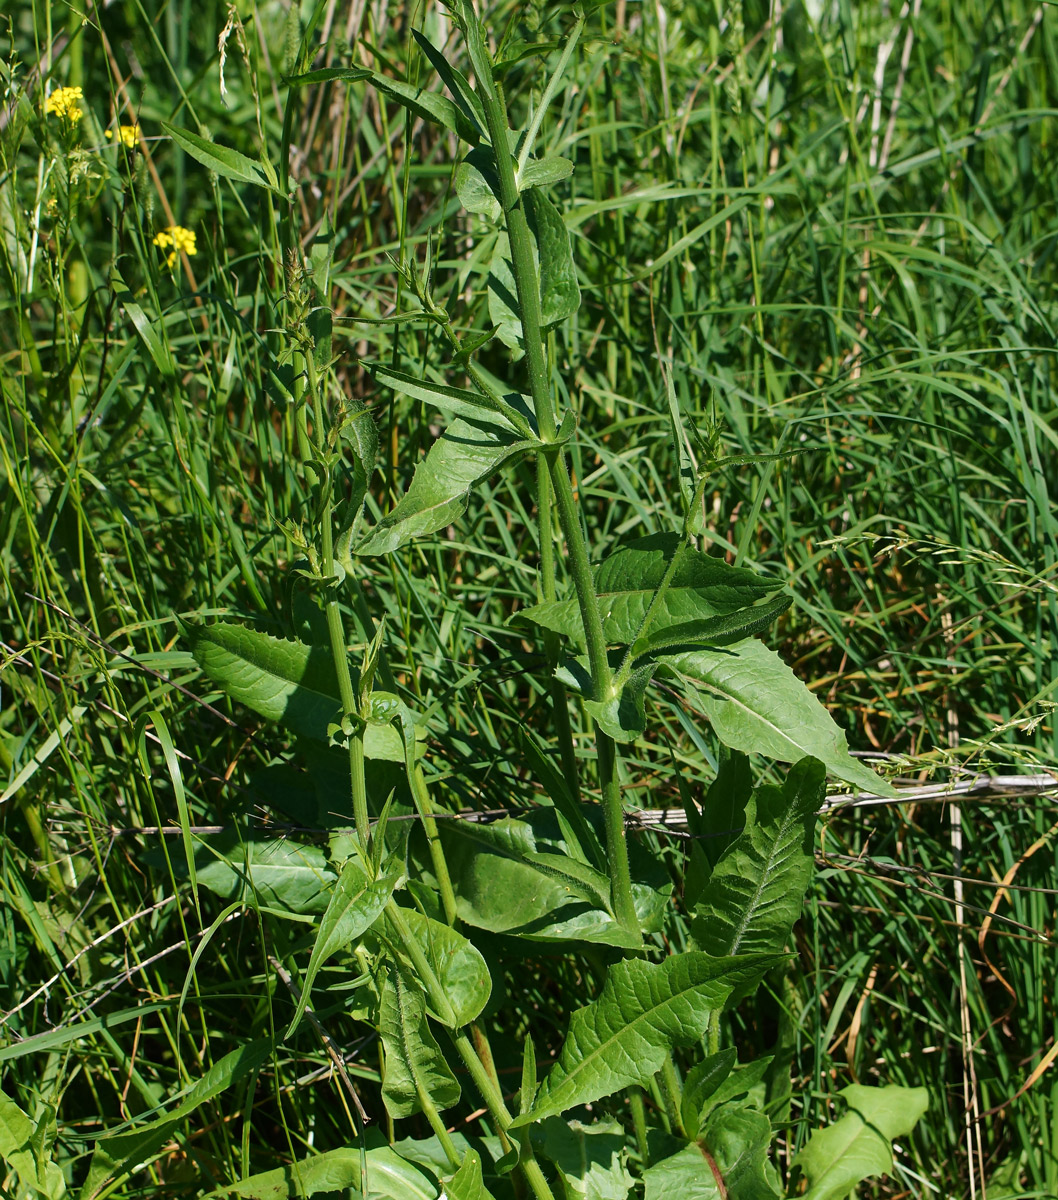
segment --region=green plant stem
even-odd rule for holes
[[[659,1074],[662,1094],[665,1101],[671,1128],[681,1137],[687,1137],[682,1118],[681,1087],[672,1058],[671,1053],[666,1059]]]
[[[506,1148],[512,1144],[508,1129],[513,1119],[503,1100],[502,1094],[463,1028],[457,1027],[454,1012],[443,988],[425,955],[414,939],[397,904],[390,900],[385,911],[405,951],[411,959],[431,1005],[447,1028],[454,1046],[479,1092]],[[538,1200],[556,1200],[534,1156],[526,1129],[519,1137],[519,1165],[529,1186]]]
[[[516,284],[530,390],[540,437],[546,443],[555,443],[557,427],[544,352],[538,277],[527,217],[515,177],[514,162],[508,149],[506,108],[501,93],[491,78],[481,80],[481,95],[498,174],[501,204],[504,211],[511,251],[512,270]],[[595,701],[605,702],[613,697],[612,678],[587,549],[566,460],[560,446],[553,445],[541,452],[546,459],[585,632]],[[597,728],[596,735],[613,912],[619,923],[642,940],[632,895],[622,803],[616,773],[616,746],[610,737]]]
[[[408,777],[416,809],[426,837],[447,923],[453,927],[457,921],[457,915],[454,891],[440,839],[437,823],[434,817],[432,804],[421,766],[408,761]],[[413,740],[406,750],[410,760],[415,751]]]
[[[642,1167],[645,1170],[650,1164],[648,1141],[646,1112],[644,1095],[641,1088],[634,1086],[629,1089],[628,1094],[636,1140]]]
[[[337,599],[332,592],[324,607],[332,658],[338,683],[343,715],[353,719],[354,728],[349,735],[350,786],[355,824],[360,842],[366,853],[370,830],[364,764],[363,731],[359,721],[357,703],[349,668],[344,628]],[[332,515],[334,506],[328,498],[321,516],[321,568],[324,579],[331,583],[335,576]],[[323,404],[319,392],[314,362],[311,353],[306,353],[305,358],[314,417],[314,435],[318,449],[322,450],[324,439]],[[324,481],[320,486],[329,487],[329,481]]]
[[[559,660],[560,646],[558,635],[546,629],[543,635],[545,654],[549,670],[549,687],[564,776],[577,803],[580,799],[578,767],[569,714],[568,697],[564,686],[554,673]],[[538,527],[540,547],[540,569],[541,597],[544,602],[553,602],[556,598],[554,547],[552,532],[552,511],[553,495],[546,461],[542,455],[537,457]]]

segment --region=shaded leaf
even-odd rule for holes
[[[886,796],[896,795],[893,787],[849,754],[845,735],[821,703],[775,652],[751,637],[732,646],[666,654],[659,669],[683,683],[686,699],[709,720],[716,734],[728,747],[748,753],[758,753],[790,763],[809,755],[821,760],[832,774],[859,789]]]
[[[391,966],[386,972],[386,983],[382,991],[379,1026],[385,1052],[385,1063],[382,1088],[383,1099],[390,1116],[395,1119],[410,1116],[424,1110],[424,1098],[440,1112],[458,1103],[461,1091],[429,1027],[424,999],[421,992],[404,974],[400,968]]]
[[[643,1174],[645,1190],[644,1200],[670,1200],[674,1195],[683,1200],[776,1200],[780,1194],[777,1174],[768,1159],[771,1131],[770,1121],[761,1113],[749,1108],[726,1108],[719,1111],[709,1120],[700,1140],[649,1168]]]
[[[561,1113],[574,1106],[598,1100],[632,1084],[646,1084],[661,1067],[668,1052],[675,1046],[691,1044],[704,1034],[711,1010],[722,1008],[734,987],[751,983],[777,961],[773,956],[745,956],[735,959],[719,959],[694,951],[672,955],[658,964],[628,959],[610,967],[601,995],[589,1005],[573,1012],[559,1058],[543,1081],[531,1112],[514,1120],[515,1126]]]
[[[715,1061],[730,1053],[733,1062],[735,1051],[722,1052],[689,1072],[685,1081],[681,1112],[687,1132],[696,1136],[711,1113],[721,1105],[746,1095],[763,1080],[773,1061],[771,1056],[764,1057],[742,1066],[736,1066],[717,1080],[715,1072],[718,1065]]]
[[[302,990],[296,1011],[285,1036],[289,1038],[297,1026],[310,998],[311,990],[316,975],[327,959],[365,933],[382,914],[397,882],[397,877],[392,875],[371,881],[355,859],[350,859],[343,867],[320,923],[316,941],[302,983]]]
[[[633,670],[617,695],[603,703],[587,697],[583,702],[584,707],[603,731],[616,741],[622,743],[633,741],[643,733],[646,727],[645,696],[646,690],[656,670],[656,663],[650,662]]]
[[[202,838],[196,864],[198,883],[229,902],[257,902],[264,906],[299,914],[323,912],[326,908],[337,877],[328,866],[325,852],[317,846],[300,844],[288,838],[274,838],[239,842],[233,837]]]
[[[531,1140],[535,1152],[552,1162],[561,1172],[568,1200],[626,1200],[635,1182],[626,1165],[627,1156],[625,1131],[615,1122],[599,1122],[588,1125],[574,1119],[568,1121],[558,1116],[548,1118],[532,1129]]]
[[[794,1160],[793,1169],[799,1168],[808,1182],[808,1188],[801,1200],[837,1200],[848,1195],[858,1182],[866,1178],[891,1172],[893,1168],[892,1139],[909,1134],[928,1107],[928,1093],[925,1088],[907,1088],[895,1085],[878,1088],[851,1085],[839,1093],[848,1103],[849,1111],[832,1125],[816,1131]]]

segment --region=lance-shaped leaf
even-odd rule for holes
[[[815,1132],[794,1160],[792,1167],[801,1171],[808,1182],[808,1188],[801,1200],[837,1200],[848,1195],[859,1181],[872,1176],[890,1173],[893,1168],[892,1140],[909,1133],[928,1107],[928,1093],[925,1088],[907,1088],[895,1085],[878,1088],[851,1085],[840,1092],[849,1105],[849,1111],[832,1125]]]
[[[413,538],[427,536],[457,520],[465,510],[471,487],[496,472],[501,466],[537,446],[536,440],[524,440],[495,428],[479,428],[457,418],[437,440],[417,468],[408,490],[392,511],[380,520],[352,549],[356,555],[376,556],[390,553]]]
[[[301,994],[296,1011],[286,1034],[287,1039],[294,1032],[309,1001],[314,978],[327,959],[365,933],[380,916],[392,894],[398,878],[393,875],[374,880],[369,879],[358,862],[351,858],[344,866],[320,923],[317,937],[303,981]]]
[[[468,118],[454,102],[445,96],[365,68],[343,67],[331,67],[316,70],[289,77],[284,81],[291,87],[338,81],[349,83],[366,81],[416,116],[445,128],[471,144],[477,143],[479,135],[476,123]]]
[[[732,567],[723,560],[685,546],[681,551],[679,535],[666,533],[642,538],[616,551],[595,569],[595,580],[605,638],[610,645],[631,645],[636,638],[635,654],[655,653],[671,645],[726,644],[759,633],[790,606],[791,598],[780,581],[763,577],[749,569]],[[535,623],[569,638],[578,646],[585,646],[584,628],[576,598],[540,604],[520,611],[511,621]],[[676,552],[680,553],[672,578],[641,638],[640,629]]]
[[[780,1194],[778,1176],[767,1155],[771,1137],[771,1126],[767,1117],[752,1108],[727,1107],[716,1112],[707,1123],[700,1140],[644,1171],[645,1200],[668,1200],[675,1195],[684,1200],[777,1200]]]
[[[87,1178],[80,1192],[80,1200],[91,1200],[136,1168],[152,1160],[172,1138],[187,1116],[203,1104],[221,1093],[237,1081],[259,1068],[272,1051],[270,1039],[259,1039],[250,1042],[222,1058],[192,1086],[178,1105],[163,1117],[122,1133],[111,1135],[98,1142],[89,1167]]]
[[[763,1057],[727,1073],[717,1081],[718,1067],[722,1068],[722,1059],[726,1052],[722,1052],[687,1073],[681,1101],[681,1113],[686,1133],[696,1136],[711,1113],[720,1106],[738,1097],[746,1095],[760,1084],[772,1063],[772,1056]],[[735,1053],[732,1049],[729,1061],[733,1061]]]
[[[667,654],[660,661],[659,676],[663,671],[683,683],[686,700],[709,720],[716,734],[728,747],[748,753],[758,753],[792,763],[808,755],[822,760],[829,772],[860,790],[886,796],[897,795],[894,788],[849,754],[845,735],[821,703],[775,652],[751,637],[732,646]]]
[[[745,956],[735,959],[716,959],[703,953],[691,951],[672,955],[658,964],[628,959],[610,967],[602,992],[595,1001],[573,1013],[559,1058],[542,1083],[532,1110],[514,1121],[515,1126],[561,1113],[570,1108],[598,1100],[632,1084],[646,1084],[662,1065],[672,1047],[690,1044],[703,1036],[712,1010],[722,1008],[733,988],[751,983],[779,960],[774,956]]]
[[[444,1195],[451,1200],[494,1200],[493,1195],[484,1184],[481,1158],[478,1152],[472,1148],[468,1148],[460,1167],[456,1174],[442,1178]]]
[[[337,721],[341,707],[337,679],[329,650],[271,636],[245,626],[220,622],[205,626],[191,627],[186,631],[194,657],[207,676],[229,696],[268,720],[279,723],[297,735],[328,742],[328,727]],[[369,724],[364,733],[365,756],[403,762],[404,752],[398,732],[389,726]]]
[[[580,306],[580,295],[569,235],[560,212],[538,188],[524,192],[524,201],[538,270],[542,327],[547,328],[574,314]],[[489,316],[497,328],[497,336],[509,346],[515,347],[522,337],[517,289],[511,264],[511,254],[508,236],[504,233],[497,238],[491,262],[488,283]]]
[[[376,380],[398,392],[436,408],[447,415],[466,419],[471,424],[496,426],[504,435],[529,439],[535,436],[531,423],[531,416],[520,396],[516,398],[522,407],[521,411],[505,401],[492,395],[422,379],[379,363],[365,363],[366,368]]]
[[[761,786],[752,793],[745,811],[745,830],[720,857],[700,898],[692,931],[699,948],[719,958],[744,953],[775,953],[781,951],[799,914],[813,871],[812,831],[825,795],[825,768],[819,760],[807,757],[791,767],[782,787]]]
[[[395,1119],[410,1116],[429,1106],[441,1111],[457,1103],[461,1094],[459,1085],[451,1071],[429,1027],[423,994],[405,975],[401,968],[391,965],[387,971],[380,1006],[380,1031],[385,1052],[385,1064],[382,1092],[387,1111]]]
[[[491,993],[492,981],[485,960],[473,944],[449,926],[426,916],[414,909],[401,909],[401,915],[433,969],[453,1011],[455,1026],[465,1025],[476,1018],[485,1006]],[[399,944],[394,947],[403,958],[403,951]]]
[[[240,182],[248,183],[274,191],[275,179],[269,180],[263,166],[232,148],[219,145],[191,132],[161,121],[160,125],[176,144],[193,158],[218,175]]]

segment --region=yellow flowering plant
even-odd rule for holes
[[[53,115],[65,120],[72,124],[77,124],[85,115],[80,103],[83,99],[83,91],[80,86],[70,87],[63,86],[56,89],[46,98],[43,108],[45,115]]]
[[[184,251],[189,257],[197,254],[196,235],[194,231],[178,225],[172,225],[157,233],[153,239],[153,244],[164,250],[169,250],[167,257],[167,265],[170,269],[174,268],[180,253]]]
[[[116,135],[110,128],[106,132],[107,140],[113,140],[116,136],[118,141],[126,148],[130,150],[136,149],[142,136],[142,131],[138,123],[133,124],[120,124]]]

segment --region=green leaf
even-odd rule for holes
[[[567,1200],[626,1200],[635,1182],[627,1168],[626,1134],[617,1122],[599,1122],[587,1125],[577,1120],[567,1121],[559,1117],[550,1117],[531,1130],[531,1140],[535,1152],[547,1159],[560,1170],[565,1187]]]
[[[790,763],[809,755],[821,760],[832,774],[859,789],[885,796],[896,796],[895,789],[848,753],[846,738],[826,709],[776,653],[751,637],[732,646],[667,654],[661,661],[661,670],[682,682],[687,700],[709,720],[716,734],[728,747],[748,753],[759,753]]]
[[[387,969],[380,1005],[380,1032],[385,1052],[382,1093],[387,1110],[393,1119],[407,1117],[424,1110],[424,1101],[441,1112],[457,1103],[462,1092],[430,1030],[423,995],[398,966]]]
[[[720,1052],[689,1072],[684,1084],[681,1112],[687,1132],[696,1136],[711,1113],[721,1105],[747,1094],[763,1080],[773,1061],[771,1056],[763,1057],[743,1066],[738,1066],[717,1079],[723,1064],[715,1062],[730,1053],[733,1062],[735,1051]]]
[[[417,468],[408,490],[392,511],[378,522],[352,549],[356,555],[376,556],[390,553],[413,538],[427,536],[455,522],[465,510],[470,491],[475,484],[495,473],[500,467],[535,447],[535,440],[521,440],[495,429],[479,429],[457,418],[437,440]]]
[[[271,721],[276,722],[298,735],[324,742],[329,741],[328,728],[338,719],[341,708],[338,685],[330,650],[275,637],[247,627],[223,621],[206,626],[190,626],[187,633],[195,659],[208,677],[233,699]],[[364,750],[367,757],[402,762],[405,754],[398,731],[388,726],[369,724],[364,733]]]
[[[126,1132],[106,1137],[99,1142],[93,1154],[86,1180],[79,1194],[80,1200],[90,1200],[99,1195],[114,1181],[122,1178],[149,1162],[167,1145],[188,1116],[204,1103],[220,1094],[240,1079],[258,1070],[271,1053],[271,1039],[263,1038],[252,1041],[223,1057],[189,1090],[182,1101],[162,1118]]]
[[[484,135],[487,129],[487,121],[482,103],[463,74],[451,64],[447,57],[417,30],[413,29],[412,34],[418,44],[428,58],[455,99],[456,104],[464,115],[475,127],[479,135]]]
[[[467,939],[450,927],[424,915],[415,909],[402,909],[401,914],[420,948],[424,952],[445,992],[454,1014],[456,1027],[467,1024],[479,1015],[491,995],[492,981],[486,963],[480,953]]]
[[[580,295],[569,235],[561,214],[538,188],[523,193],[540,286],[541,322],[544,329],[573,315],[580,306]],[[522,336],[516,285],[510,260],[511,253],[507,234],[501,233],[497,238],[492,257],[488,282],[489,315],[497,329],[497,336],[509,346],[517,346]]]
[[[440,831],[461,919],[474,926],[535,941],[582,941],[631,948],[639,943],[605,910],[584,899],[583,881],[564,880],[556,870],[548,873],[533,863],[534,854],[561,855],[563,868],[567,873],[578,869],[559,831],[556,812],[542,808],[521,821],[506,819],[489,823],[445,822]],[[660,863],[633,843],[629,848],[633,877],[633,901],[644,932],[652,932],[660,926],[672,885]],[[598,821],[598,806],[582,807],[585,819]]]
[[[770,1122],[761,1112],[748,1108],[726,1108],[718,1111],[709,1121],[700,1140],[649,1168],[643,1174],[644,1200],[670,1200],[674,1195],[683,1200],[777,1200],[780,1194],[776,1172],[768,1159],[771,1131]]]
[[[681,1116],[687,1133],[697,1133],[704,1106],[730,1074],[737,1061],[737,1052],[735,1048],[729,1047],[708,1056],[705,1060],[688,1071],[683,1083],[681,1105]]]
[[[394,875],[371,881],[357,861],[351,858],[343,867],[319,926],[317,937],[302,984],[302,990],[295,1014],[285,1035],[288,1039],[298,1024],[309,1001],[314,978],[327,959],[365,933],[378,919],[392,895],[397,879]]]
[[[652,653],[672,645],[725,644],[760,632],[788,607],[792,597],[783,593],[782,582],[760,576],[749,569],[732,567],[723,560],[687,547],[682,550],[677,567],[647,631],[635,647],[635,654]],[[639,539],[617,550],[595,569],[595,580],[605,638],[610,645],[630,645],[639,635],[644,618],[680,544],[679,535],[666,533]],[[534,623],[565,636],[583,649],[586,641],[578,602],[574,599],[541,604],[519,611],[511,621]]]
[[[895,1085],[878,1088],[851,1085],[839,1093],[848,1103],[849,1111],[835,1123],[815,1133],[794,1160],[792,1168],[800,1168],[809,1185],[801,1200],[837,1200],[848,1195],[859,1181],[871,1176],[890,1173],[893,1168],[892,1142],[894,1138],[909,1134],[928,1107],[928,1093],[925,1088],[907,1088]]]
[[[349,1200],[361,1200],[361,1156],[358,1148],[343,1148],[302,1159],[297,1162],[226,1185],[209,1194],[208,1200],[217,1200],[221,1197],[236,1196],[251,1200],[285,1200],[288,1196],[309,1197],[322,1193],[344,1192]],[[438,1188],[423,1170],[401,1158],[386,1145],[366,1151],[367,1174],[369,1187],[368,1200],[438,1200]]]
[[[746,823],[746,809],[752,790],[752,774],[748,758],[742,753],[722,747],[717,774],[706,792],[699,821],[693,832],[701,836],[703,849],[710,864],[714,867],[728,847],[740,834]]]
[[[745,829],[718,860],[698,905],[692,931],[699,947],[718,958],[745,953],[780,953],[801,911],[804,896],[812,877],[814,864],[812,838],[817,813],[825,796],[825,768],[818,759],[805,758],[791,768],[782,787],[764,786],[754,790],[746,807]]]
[[[548,186],[569,177],[573,173],[574,165],[572,161],[561,156],[547,156],[541,159],[528,159],[523,171],[515,177],[521,192],[532,188]]]
[[[326,855],[320,847],[300,844],[288,838],[275,838],[240,842],[230,835],[214,839],[202,837],[196,866],[198,882],[228,902],[256,902],[266,907],[299,914],[324,912],[337,877],[327,865]]]
[[[447,415],[463,418],[473,424],[485,424],[495,426],[506,436],[532,438],[534,434],[527,417],[505,402],[491,395],[421,379],[379,363],[364,362],[364,366],[375,379],[396,391],[434,407]]]
[[[454,1175],[443,1177],[443,1193],[451,1200],[494,1200],[492,1194],[485,1186],[482,1175],[482,1161],[477,1151],[471,1148],[466,1153],[459,1169]]]
[[[247,183],[271,190],[276,190],[265,174],[260,164],[229,147],[222,146],[184,129],[174,126],[163,120],[159,122],[163,130],[190,156],[218,175],[239,182]]]
[[[9,1097],[0,1091],[0,1157],[9,1168],[16,1172],[23,1187],[46,1200],[59,1200],[66,1192],[65,1178],[59,1166],[49,1159],[56,1134],[55,1108],[47,1104],[41,1116],[35,1122]]]
[[[584,698],[583,705],[602,730],[619,743],[632,742],[646,730],[645,696],[646,690],[656,670],[657,664],[650,661],[632,671],[617,695],[604,702],[599,702],[592,698]]]
[[[773,956],[746,956],[736,959],[719,959],[694,951],[675,954],[656,964],[629,958],[610,967],[601,995],[589,1005],[572,1013],[568,1033],[558,1059],[542,1083],[532,1111],[514,1120],[514,1127],[563,1112],[569,1108],[601,1099],[631,1084],[646,1084],[661,1067],[669,1051],[675,1046],[692,1044],[704,1034],[711,1011],[722,1008],[733,988],[751,983],[778,960]]]

